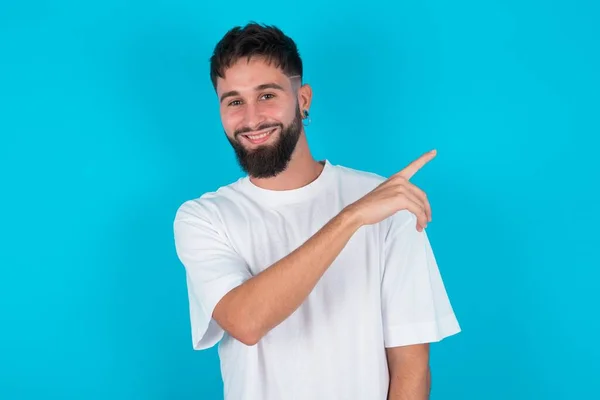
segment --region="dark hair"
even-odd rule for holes
[[[217,77],[224,77],[225,70],[237,62],[240,58],[264,57],[268,63],[273,63],[276,67],[281,68],[286,76],[300,75],[302,78],[303,70],[302,62],[295,42],[278,28],[274,26],[262,25],[251,21],[244,27],[237,26],[228,31],[215,47],[213,54],[210,59],[210,78],[216,89]]]

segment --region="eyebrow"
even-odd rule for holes
[[[253,89],[256,91],[259,91],[267,89],[273,89],[277,90],[284,91],[284,88],[280,85],[276,83],[266,83],[257,86]],[[229,91],[222,94],[220,98],[220,102],[223,102],[224,98],[231,97],[240,95],[241,94],[237,91],[233,90],[234,91]]]

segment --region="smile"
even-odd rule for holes
[[[270,130],[261,132],[262,133],[250,134],[245,134],[241,136],[244,136],[250,143],[255,144],[260,144],[266,142],[270,136],[274,133],[277,128],[271,128]]]

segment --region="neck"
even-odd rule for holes
[[[250,177],[250,181],[255,185],[262,188],[270,190],[293,190],[305,186],[315,180],[322,172],[324,165],[320,162],[314,159],[309,149],[305,134],[302,133],[299,139],[293,154],[287,168],[275,177],[267,178],[260,178]]]

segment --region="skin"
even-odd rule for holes
[[[410,182],[410,178],[437,154],[433,151],[424,154],[362,198],[345,208],[296,250],[228,293],[216,306],[213,317],[231,336],[248,345],[254,345],[268,332],[282,322],[302,304],[319,280],[353,235],[361,226],[377,223],[403,209],[409,210],[417,216],[417,230],[422,231],[431,220],[431,208],[424,192]],[[222,125],[229,138],[237,140],[251,150],[257,147],[235,132],[243,128],[255,129],[265,123],[282,123],[285,127],[291,123],[299,107],[303,110],[309,110],[312,98],[312,89],[297,78],[289,78],[281,70],[259,58],[245,59],[231,66],[217,82],[217,94]],[[429,345],[425,344],[386,348],[390,377],[389,400],[428,399],[430,390]],[[266,178],[249,177],[256,186],[272,190],[287,190],[301,187],[315,180],[322,171],[323,165],[314,159],[310,151],[303,129],[287,169],[274,177]],[[280,127],[276,130],[264,145],[274,144],[279,138]]]
[[[219,78],[217,82],[217,95],[219,99],[221,121],[226,134],[232,139],[239,139],[244,146],[250,149],[258,147],[241,137],[235,137],[233,132],[246,127],[255,128],[264,123],[279,122],[288,125],[292,122],[296,112],[296,103],[303,110],[309,110],[312,98],[312,90],[309,84],[300,85],[299,78],[289,78],[279,69],[269,65],[260,59],[251,59],[251,61],[242,60],[225,71],[225,79]],[[323,169],[323,165],[314,159],[310,151],[305,133],[303,129],[287,169],[275,177],[267,179],[250,177],[251,181],[256,185],[263,188],[273,190],[287,190],[297,188],[305,185],[317,178]],[[277,130],[264,145],[272,143],[279,139],[280,129]],[[267,84],[275,84],[283,89],[269,88],[261,90],[256,88]],[[233,92],[239,93],[236,95],[227,95]],[[260,133],[254,130],[251,134]]]

